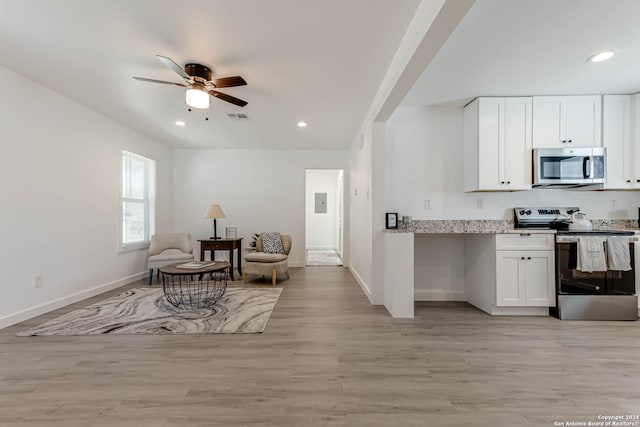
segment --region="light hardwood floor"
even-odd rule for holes
[[[371,306],[346,268],[333,267],[291,269],[291,279],[277,284],[285,288],[263,335],[92,336],[70,337],[16,337],[14,333],[119,292],[122,288],[0,331],[0,426],[298,426],[553,426],[555,421],[596,421],[599,415],[640,414],[640,322],[571,322],[539,317],[492,317],[464,303],[417,304],[415,320],[392,319],[382,307]]]

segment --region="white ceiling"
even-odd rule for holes
[[[393,56],[420,0],[100,0],[0,0],[0,65],[18,73],[145,134],[178,148],[346,149],[354,139]],[[477,0],[404,100],[402,105],[463,105],[476,96],[629,93],[640,92],[640,0]],[[210,110],[187,112],[183,88],[135,81],[132,75],[179,82],[180,78],[155,58],[156,53],[171,57],[180,65],[195,61],[214,68],[214,77],[242,75],[249,86],[220,90],[249,102],[245,109],[212,98]],[[611,61],[595,64],[585,62],[589,55],[607,48],[618,52]],[[231,121],[226,113],[246,112],[250,121]],[[295,126],[300,119],[310,123],[304,130]],[[189,123],[184,129],[173,125],[177,119]]]
[[[551,95],[592,94],[622,94],[640,92],[640,0],[477,0],[401,104],[410,106],[429,105],[463,105],[477,96]],[[585,62],[588,57],[602,50],[613,50],[618,53],[612,60],[596,64]]]
[[[354,139],[398,45],[420,0],[40,0],[0,0],[0,65],[20,74],[145,134],[176,147],[209,148],[327,149],[346,149]],[[181,82],[180,78],[156,59],[155,54],[167,55],[180,65],[197,62],[213,68],[215,78],[240,74],[248,82],[248,86],[220,90],[249,102],[242,108],[212,98],[207,122],[203,111],[186,112],[183,88],[136,81],[131,76]],[[248,113],[250,121],[232,121],[226,114],[238,112]],[[298,120],[306,120],[310,125],[303,130],[296,127]],[[173,124],[177,120],[187,121],[187,127],[179,128]]]

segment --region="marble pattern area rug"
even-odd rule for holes
[[[343,264],[341,259],[337,254],[335,250],[307,250],[307,257],[306,266],[342,266]]]
[[[187,310],[174,307],[165,298],[162,289],[154,288],[135,288],[87,307],[73,311],[16,335],[21,336],[60,335],[138,334],[203,334],[226,333],[259,333],[263,332],[283,288],[239,288],[229,287],[220,299],[210,308]]]

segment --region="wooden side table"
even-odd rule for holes
[[[223,250],[229,252],[229,258],[230,266],[229,272],[231,280],[234,281],[234,260],[233,251],[236,250],[238,262],[237,268],[238,272],[242,277],[242,272],[241,268],[242,264],[241,251],[241,242],[242,238],[230,239],[221,238],[219,239],[208,239],[198,240],[200,243],[200,260],[204,261],[205,250],[211,251],[211,260],[214,260],[215,250]]]

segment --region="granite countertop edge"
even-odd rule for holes
[[[541,229],[516,229],[512,220],[413,220],[410,225],[395,229],[385,229],[384,231],[390,233],[436,234],[507,234],[511,233],[516,234],[526,233],[531,234],[555,234],[557,230]],[[637,220],[592,220],[593,225],[595,230],[628,230],[640,233]]]

